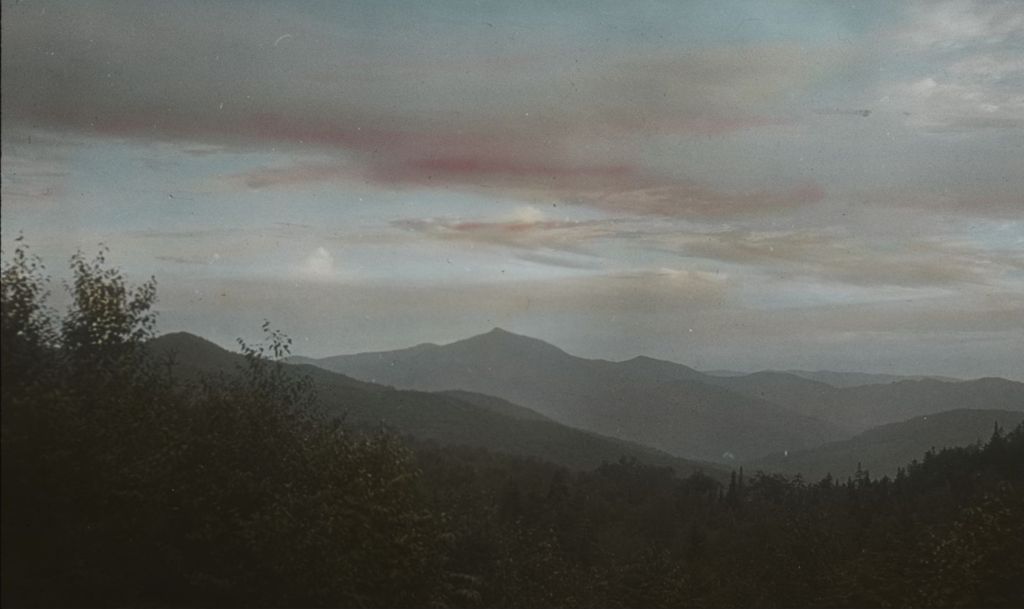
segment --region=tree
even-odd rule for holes
[[[70,307],[61,319],[45,309],[42,269],[21,247],[3,269],[4,391],[3,432],[2,586],[4,605],[165,605],[424,606],[441,596],[442,566],[435,518],[420,505],[417,475],[408,451],[390,434],[359,435],[313,413],[314,395],[309,381],[276,361],[287,353],[288,338],[265,323],[266,342],[251,346],[241,342],[245,362],[237,374],[189,383],[172,383],[173,369],[160,369],[146,351],[154,326],[155,280],[132,286],[105,260],[105,250],[89,261],[80,252],[71,258]],[[7,381],[14,361],[49,371],[46,383],[25,384],[16,396]]]
[[[152,307],[156,300],[156,280],[152,278],[135,287],[128,286],[119,269],[107,267],[106,247],[102,247],[91,261],[80,252],[73,255],[70,264],[73,275],[72,281],[66,286],[72,299],[71,304],[61,323],[60,340],[64,354],[75,373],[109,377],[113,372],[138,365],[144,343],[152,337],[156,319]]]
[[[23,237],[19,235],[15,240],[16,246],[10,259],[5,261],[0,272],[0,315],[2,319],[2,329],[0,333],[0,360],[5,403],[13,396],[16,389],[35,382],[49,365],[49,356],[56,338],[50,311],[46,307],[48,277],[44,275],[45,268],[39,258],[28,253]]]

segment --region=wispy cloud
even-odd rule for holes
[[[1001,44],[1019,39],[1024,31],[1024,13],[1020,9],[1019,3],[1012,0],[946,0],[939,2],[920,1],[910,5],[910,19],[908,24],[897,32],[897,39],[917,49],[928,50],[954,50],[983,45],[988,46]]]
[[[391,226],[438,240],[501,246],[525,249],[546,249],[578,253],[584,252],[586,244],[595,239],[615,235],[615,230],[610,221],[581,221],[550,219],[534,207],[526,207],[512,216],[490,221],[470,220],[453,220],[441,218],[395,220]]]
[[[286,168],[262,168],[227,178],[229,182],[249,188],[307,185],[354,180],[358,174],[366,181],[393,188],[424,187],[460,188],[475,191],[503,193],[523,199],[584,205],[619,214],[676,217],[688,219],[716,219],[779,214],[809,206],[822,201],[827,194],[820,184],[809,180],[794,184],[754,190],[723,190],[693,179],[647,173],[643,167],[625,164],[613,165],[572,165],[541,157],[528,162],[512,157],[463,156],[449,157],[435,155],[405,160],[385,159],[373,160],[362,174],[355,173],[350,164],[321,164],[297,165]]]
[[[776,215],[806,207],[822,201],[825,196],[825,190],[820,184],[810,181],[779,189],[766,189],[742,192],[724,192],[699,182],[687,180],[677,180],[658,185],[612,192],[583,192],[572,195],[571,199],[614,212],[698,219],[720,219],[734,217]]]
[[[355,180],[358,176],[358,172],[346,165],[335,162],[331,163],[305,164],[288,167],[273,167],[259,168],[239,174],[224,176],[224,181],[232,185],[241,186],[248,189],[257,189],[301,186],[326,182],[345,180]]]
[[[24,131],[13,128],[10,133],[5,127],[3,147],[3,153],[0,157],[0,173],[5,207],[19,204],[36,205],[54,201],[65,192],[67,180],[71,174],[64,154],[69,144],[51,140],[42,145],[32,145],[30,136]]]
[[[731,231],[656,238],[682,254],[746,266],[751,269],[781,277],[807,277],[825,281],[867,286],[954,286],[968,284],[989,284],[1018,268],[1024,257],[1020,252],[996,252],[963,244],[924,240],[908,240],[901,243],[875,242],[831,231]]]
[[[907,24],[895,32],[895,41],[903,45],[921,68],[916,78],[892,84],[883,90],[884,99],[902,111],[910,125],[933,131],[962,131],[1024,128],[1024,61],[1019,50],[1024,43],[1024,12],[1018,2],[989,2],[954,0],[942,2],[924,2],[911,5]]]
[[[909,124],[933,131],[967,131],[981,129],[1024,129],[1024,96],[1019,85],[1006,83],[987,74],[971,75],[951,71],[939,76],[928,76],[912,82],[899,85],[890,94],[904,108]],[[1017,80],[1024,76],[1024,60],[1020,60],[1012,79]]]

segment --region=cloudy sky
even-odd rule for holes
[[[161,330],[190,330],[229,346],[235,337],[257,338],[264,317],[295,339],[299,354],[322,355],[452,341],[498,326],[549,340],[576,354],[617,359],[645,353],[708,369],[820,368],[1024,378],[1024,5],[1016,2],[385,2],[21,2],[2,4],[2,236],[6,248],[19,231],[59,278],[69,253],[109,245],[112,260],[134,279],[157,276]]]

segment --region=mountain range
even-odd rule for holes
[[[706,375],[680,364],[644,357],[618,362],[576,357],[548,343],[495,328],[487,333],[443,346],[427,344],[402,350],[333,357],[319,360],[295,359],[289,361],[309,363],[356,378],[401,388],[431,391],[459,389],[496,396],[534,410],[563,424],[648,445],[676,455],[705,460],[728,461],[759,456],[780,450],[812,447],[842,436],[841,428],[792,411],[761,398],[743,395],[706,381]]]
[[[653,464],[670,466],[683,475],[701,470],[721,479],[726,472],[713,462],[819,478],[827,473],[839,477],[852,474],[859,462],[875,475],[889,474],[930,448],[963,445],[988,437],[995,422],[1008,429],[1024,420],[1024,384],[993,378],[954,382],[927,378],[838,387],[787,372],[763,372],[733,376],[715,376],[672,362],[642,356],[620,362],[576,357],[543,341],[498,330],[446,345],[425,344],[407,349],[315,359],[291,357],[287,371],[312,379],[321,410],[364,430],[382,426],[422,439],[544,459],[576,469],[588,469],[626,456]],[[150,341],[149,350],[183,379],[238,372],[245,358],[191,334],[176,332]]]
[[[286,366],[286,370],[298,377],[308,377],[312,381],[319,409],[329,416],[343,418],[347,424],[358,429],[372,429],[384,426],[397,432],[444,444],[480,447],[499,452],[543,459],[575,469],[592,469],[604,462],[615,462],[626,456],[647,463],[670,467],[683,476],[699,471],[721,479],[726,473],[710,464],[683,459],[658,450],[619,439],[567,427],[531,410],[499,398],[462,391],[423,392],[399,390],[360,380],[312,366]],[[226,350],[200,337],[186,333],[173,333],[156,338],[148,344],[149,353],[184,383],[203,377],[235,374],[247,364],[243,355]]]
[[[924,380],[928,379],[951,382],[956,382],[963,380],[950,377],[923,375],[895,375],[891,374],[842,371],[789,369],[780,371],[770,370],[765,372],[779,372],[827,384],[838,388],[866,385],[892,383],[907,380]],[[737,377],[750,375],[752,373],[729,370],[708,370],[703,373],[713,376],[726,377]]]
[[[723,462],[748,461],[787,451],[793,453],[850,437],[876,426],[955,409],[994,409],[1024,412],[1024,384],[995,378],[956,382],[925,379],[839,387],[786,372],[763,372],[739,376],[714,376],[677,363],[645,357],[618,362],[577,357],[543,341],[495,328],[490,332],[444,345],[424,344],[405,349],[321,358],[290,358],[290,362],[310,364],[358,379],[405,389],[425,391],[461,390],[494,396],[525,407],[568,426],[638,442],[683,457]]]
[[[828,422],[851,434],[861,432],[873,427],[921,416],[957,409],[998,409],[1024,412],[1024,384],[999,378],[986,378],[956,382],[942,381],[933,379],[905,380],[880,384],[839,387],[781,372],[759,372],[741,377],[719,377],[708,381],[741,394],[767,400],[784,407],[789,411]]]

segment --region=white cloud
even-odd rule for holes
[[[910,24],[895,35],[910,52],[915,63],[926,65],[913,78],[889,87],[884,98],[905,115],[910,126],[936,131],[965,131],[979,129],[1024,127],[1024,89],[1020,86],[1024,75],[1024,59],[1018,50],[1024,42],[1024,5],[1017,2],[954,2],[918,4],[910,10]]]
[[[984,53],[976,54],[956,62],[949,67],[949,72],[959,77],[974,78],[982,78],[986,80],[1001,80],[1007,78],[1020,76],[1024,71],[1024,55],[1017,53]]]
[[[910,83],[898,85],[889,96],[890,101],[904,112],[910,125],[932,130],[964,130],[994,128],[1024,128],[1024,92],[984,77],[962,76],[948,73],[945,77],[925,77]]]
[[[306,278],[318,280],[326,280],[338,277],[333,255],[325,248],[320,246],[305,258],[302,263],[299,270],[301,275]]]
[[[526,224],[535,224],[544,221],[546,217],[543,211],[534,206],[529,205],[517,208],[515,212],[508,217],[508,221],[511,222]]]
[[[1013,38],[1024,35],[1024,12],[1019,2],[981,2],[956,0],[944,2],[921,2],[911,9],[912,25],[901,32],[900,38],[920,49],[960,49],[968,46],[1001,44]]]

